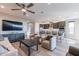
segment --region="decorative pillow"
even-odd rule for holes
[[[4,39],[4,38],[0,33],[0,41],[3,41]]]
[[[52,37],[53,36],[48,36],[47,35],[46,40],[50,40]]]

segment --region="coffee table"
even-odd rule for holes
[[[31,51],[31,47],[36,46],[37,51],[38,49],[38,43],[36,41],[28,39],[23,39],[25,40],[20,40],[20,48],[22,43],[24,45],[27,47],[28,47],[28,55],[29,57],[31,52],[29,51]]]

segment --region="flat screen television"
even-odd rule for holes
[[[21,22],[14,21],[6,20],[2,20],[2,31],[18,31],[19,29],[19,31],[23,30],[23,23]]]

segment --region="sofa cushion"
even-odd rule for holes
[[[6,47],[6,49],[10,50],[9,51],[0,55],[1,56],[17,56],[18,54],[18,50],[13,47],[11,43],[10,43],[8,39],[4,39],[3,41],[0,41],[0,44]]]

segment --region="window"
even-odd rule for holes
[[[69,23],[69,34],[72,34],[73,36],[75,27],[74,25],[74,21],[70,22]]]
[[[32,23],[28,23],[27,28],[27,34],[30,35],[32,31]]]

